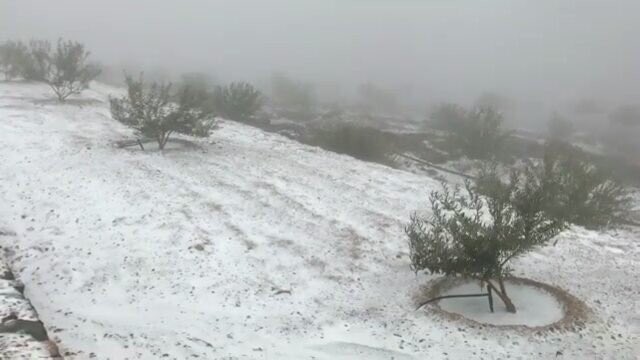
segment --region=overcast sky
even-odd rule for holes
[[[232,0],[225,1],[172,0],[0,0],[0,38],[72,38],[86,43],[96,57],[105,63],[137,62],[146,66],[159,66],[178,69],[212,71],[220,78],[251,80],[267,76],[274,71],[283,71],[295,77],[327,84],[335,83],[347,88],[369,80],[397,89],[413,89],[415,96],[439,100],[468,101],[484,91],[503,93],[519,101],[546,102],[598,96],[623,102],[640,102],[640,1],[636,0]]]

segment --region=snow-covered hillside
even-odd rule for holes
[[[428,311],[414,311],[416,294],[433,277],[411,272],[403,228],[411,212],[427,207],[427,194],[439,186],[436,180],[334,154],[233,122],[223,121],[209,140],[194,140],[195,146],[175,145],[165,152],[115,148],[114,142],[131,136],[131,131],[110,118],[105,96],[113,90],[97,83],[78,100],[62,105],[52,102],[48,89],[41,85],[5,83],[0,84],[0,227],[10,229],[18,235],[0,238],[16,274],[25,284],[28,296],[67,359],[467,359],[547,359],[557,357],[567,359],[634,359],[640,349],[640,233],[629,230],[601,233],[576,228],[563,234],[556,247],[544,248],[515,262],[516,274],[560,286],[586,302],[595,312],[594,320],[578,332],[533,333],[472,327],[461,322],[447,321]]]

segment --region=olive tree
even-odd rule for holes
[[[458,131],[464,124],[468,115],[467,110],[462,106],[452,103],[444,103],[437,105],[431,113],[427,125],[435,129],[450,132]]]
[[[100,73],[98,66],[87,62],[90,52],[86,51],[84,45],[80,43],[72,41],[64,41],[60,39],[57,44],[55,50],[46,55],[47,65],[47,70],[45,73],[44,81],[49,85],[56,95],[59,101],[64,102],[71,95],[80,93],[89,87],[89,83],[97,77]]]
[[[434,191],[430,196],[432,216],[424,218],[414,214],[405,230],[408,236],[412,269],[416,272],[426,270],[432,273],[467,277],[479,280],[497,294],[509,312],[516,312],[516,305],[511,301],[504,284],[504,280],[511,272],[509,262],[535,248],[545,244],[564,229],[565,223],[561,220],[549,215],[544,209],[547,198],[542,185],[533,171],[527,170],[523,171],[513,170],[507,181],[502,181],[494,169],[485,175],[481,190],[478,183],[467,182],[463,190],[459,187],[451,188],[443,184],[443,191]]]
[[[263,99],[261,92],[248,83],[240,82],[234,82],[225,86],[218,86],[215,91],[214,96],[216,109],[220,115],[232,120],[242,121],[247,120],[257,112],[262,107]]]
[[[172,84],[155,82],[147,86],[141,74],[137,80],[127,74],[125,80],[127,88],[127,93],[123,98],[110,98],[111,112],[113,118],[135,129],[144,137],[153,139],[157,142],[159,149],[163,150],[172,134],[177,133],[201,137],[207,137],[214,124],[215,119],[213,109],[206,105],[207,96],[197,89],[185,85],[176,95],[171,92]]]
[[[491,159],[500,156],[506,142],[511,133],[503,128],[504,119],[502,113],[492,107],[476,107],[469,110],[455,104],[445,103],[436,107],[431,114],[429,125],[434,128],[446,132],[446,138],[451,152],[460,154],[475,159]]]
[[[553,216],[564,220],[568,222],[590,228],[599,228],[618,223],[624,220],[630,208],[630,197],[628,189],[614,179],[588,159],[585,153],[580,150],[562,142],[548,142],[545,147],[545,152],[542,163],[535,167],[536,175],[540,180],[549,199],[546,203],[546,211]]]
[[[313,84],[293,80],[284,74],[278,73],[272,76],[271,81],[271,95],[273,103],[279,107],[301,115],[309,116],[314,113],[317,106],[317,102],[315,90]]]
[[[20,76],[23,75],[23,68],[28,56],[28,47],[23,43],[19,41],[5,41],[0,47],[0,72],[3,73],[5,80],[11,80]]]
[[[453,145],[459,148],[461,152],[471,158],[480,159],[489,159],[498,156],[510,134],[509,132],[503,129],[504,118],[502,114],[494,108],[490,107],[478,107],[468,112],[462,123],[454,131],[450,133],[450,139]]]
[[[30,81],[36,81],[45,82],[51,69],[51,43],[46,40],[30,40],[27,46],[28,48],[27,53],[21,68],[21,74],[24,79]]]
[[[100,69],[97,65],[88,63],[87,60],[90,54],[81,43],[59,39],[54,49],[48,40],[31,40],[27,45],[21,42],[8,42],[0,46],[0,65],[5,74],[5,78],[12,78],[20,76],[26,80],[43,82],[49,85],[57,97],[59,101],[64,102],[69,96],[80,93],[88,87],[90,82],[100,74]]]

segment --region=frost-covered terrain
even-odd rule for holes
[[[163,152],[116,148],[113,143],[131,136],[130,131],[110,118],[105,96],[113,89],[97,84],[80,99],[61,106],[53,102],[46,86],[6,83],[0,85],[0,225],[17,233],[0,239],[15,273],[26,284],[26,293],[67,359],[381,359],[552,359],[634,359],[640,351],[640,233],[636,230],[593,232],[575,228],[562,235],[556,247],[546,247],[514,263],[517,275],[560,286],[586,302],[595,312],[594,320],[578,332],[533,333],[472,327],[463,322],[446,320],[428,310],[414,311],[419,291],[432,277],[410,271],[403,227],[412,211],[427,208],[427,194],[438,186],[435,180],[295,143],[283,137],[225,120],[209,140],[196,140],[195,146],[175,145]]]

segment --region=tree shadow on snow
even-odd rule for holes
[[[36,105],[63,105],[80,106],[78,107],[87,106],[91,106],[103,103],[103,101],[96,99],[68,99],[63,102],[61,102],[55,98],[48,99],[32,99],[32,102]]]
[[[199,150],[204,150],[201,144],[186,139],[178,138],[170,138],[165,146],[164,150],[160,150],[156,141],[152,139],[141,139],[139,140],[144,148],[144,151],[136,139],[129,139],[117,141],[115,142],[115,146],[119,148],[126,148],[130,151],[139,152],[157,152],[162,151],[163,153]]]

